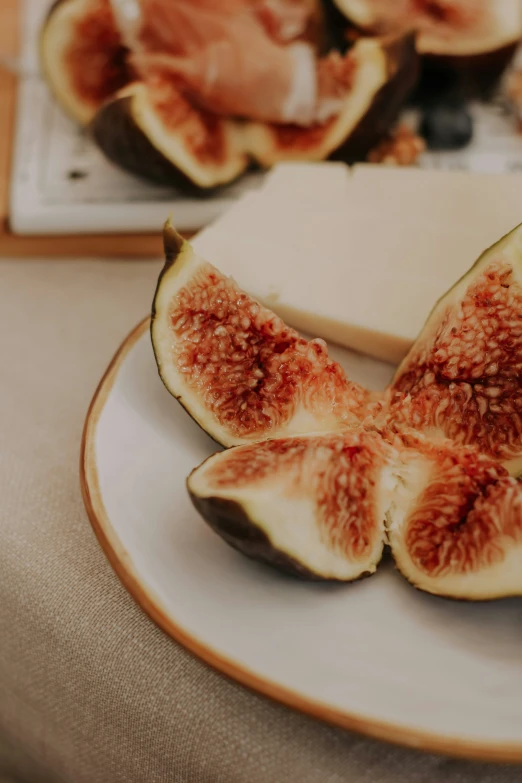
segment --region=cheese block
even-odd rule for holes
[[[273,174],[259,191],[247,195],[194,239],[195,249],[296,328],[388,362],[398,363],[412,344],[437,299],[472,265],[481,252],[522,221],[522,176],[391,168],[367,165],[354,166],[343,181],[338,169],[306,168],[307,164],[285,164],[285,169]]]

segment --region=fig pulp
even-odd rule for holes
[[[194,253],[190,245],[168,223],[164,230],[164,241],[167,261],[159,281],[154,301],[151,331],[154,350],[160,374],[166,386],[210,436],[225,446],[304,432],[329,431],[356,424],[367,415],[374,402],[371,394],[346,378],[341,367],[329,358],[325,343],[321,340],[306,341],[271,312],[239,289],[236,284]]]
[[[40,58],[42,70],[57,100],[65,111],[77,122],[82,125],[88,124],[101,104],[130,80],[131,74],[126,61],[126,52],[117,29],[109,0],[57,0],[51,8],[42,29],[40,39]]]
[[[506,464],[515,475],[522,470],[522,226],[519,226],[493,246],[484,252],[472,268],[436,305],[419,337],[400,366],[388,392],[390,406],[389,414],[395,428],[413,427],[433,437],[444,436],[456,443],[474,445],[483,453]]]

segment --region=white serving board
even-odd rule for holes
[[[68,119],[54,102],[39,73],[37,53],[38,30],[50,4],[49,0],[23,0],[21,73],[15,129],[14,157],[10,193],[10,226],[15,233],[26,235],[157,231],[162,221],[157,218],[172,210],[176,217],[177,225],[184,229],[198,229],[212,221],[243,193],[262,184],[263,174],[248,175],[217,197],[203,200],[187,198],[175,190],[146,183],[108,163],[89,139]],[[474,142],[462,152],[423,155],[421,166],[495,172],[522,171],[522,137],[515,132],[513,120],[499,106],[473,106],[476,123]]]

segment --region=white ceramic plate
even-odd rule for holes
[[[195,512],[185,491],[185,480],[190,471],[217,448],[162,386],[155,368],[147,322],[140,324],[123,344],[98,388],[87,418],[82,449],[81,472],[84,497],[91,522],[113,566],[133,597],[165,631],[219,670],[263,694],[329,722],[398,743],[468,757],[522,762],[522,601],[514,599],[478,605],[455,603],[421,594],[408,585],[387,563],[371,578],[351,585],[337,586],[300,583],[242,557],[215,535]],[[376,388],[384,386],[390,375],[390,367],[345,352],[333,351],[354,378]]]

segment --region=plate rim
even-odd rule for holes
[[[470,739],[459,739],[379,720],[375,720],[310,699],[292,690],[252,672],[246,667],[218,652],[186,630],[172,618],[152,590],[143,584],[133,565],[132,560],[115,531],[105,508],[99,483],[95,449],[96,428],[119,371],[130,351],[150,327],[150,316],[146,316],[125,338],[111,360],[98,385],[90,403],[84,423],[80,452],[80,487],[88,518],[100,545],[112,568],[128,593],[157,626],[191,653],[218,672],[239,683],[257,694],[333,726],[403,747],[471,760],[517,764],[522,762],[522,743],[482,742]]]

